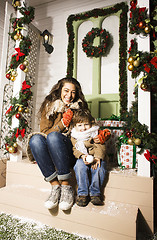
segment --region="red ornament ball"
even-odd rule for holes
[[[17,119],[20,119],[21,118],[21,114],[19,113],[17,113],[16,116]]]
[[[22,65],[21,63],[20,68],[23,72],[24,71],[26,67],[23,63]]]
[[[145,27],[145,22],[141,21],[142,22],[139,22],[138,26],[141,30],[142,29]]]
[[[6,78],[10,80],[11,76],[12,75],[8,73],[7,75],[6,73]]]

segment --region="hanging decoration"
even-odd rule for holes
[[[20,41],[19,46],[15,48],[15,54],[12,55],[9,67],[6,73],[6,78],[14,82],[17,76],[17,68],[19,67],[23,72],[28,72],[28,67],[29,63],[27,59],[28,54],[30,53],[31,41],[28,36],[24,37],[20,31],[25,30],[25,25],[30,23],[34,18],[34,8],[29,6],[28,8],[25,4],[21,8],[21,2],[14,0],[12,4],[16,11],[18,10],[21,14],[21,18],[11,18],[10,20],[12,27],[13,31],[8,33],[13,41]],[[27,117],[29,110],[29,102],[31,99],[33,94],[31,90],[31,82],[28,78],[22,82],[22,87],[17,97],[11,97],[10,101],[10,105],[9,109],[5,113],[8,125],[11,126],[13,117],[17,118],[19,121],[18,127],[11,129],[8,134],[5,138],[5,146],[6,152],[12,153],[16,153],[18,151],[18,147],[17,138],[24,138],[26,134],[28,126]]]
[[[119,36],[119,40],[120,38],[119,45],[119,83],[120,105],[120,114],[123,119],[123,116],[127,110],[127,60],[127,14],[128,8],[127,3],[123,2],[121,3],[116,4],[113,6],[108,8],[102,9],[95,9],[80,14],[72,15],[69,16],[67,22],[67,30],[69,38],[68,42],[67,55],[68,60],[67,65],[67,77],[69,77],[73,76],[74,61],[74,57],[75,37],[73,23],[75,21],[79,21],[86,20],[92,17],[95,18],[108,16],[116,13],[120,11],[120,15]]]
[[[91,31],[88,32],[85,37],[82,41],[82,47],[84,52],[86,53],[87,57],[97,57],[95,58],[102,56],[106,56],[108,51],[109,51],[111,44],[111,37],[109,33],[109,32],[104,29],[94,28],[92,28]],[[93,42],[96,37],[100,37],[100,45],[98,46],[93,46]]]

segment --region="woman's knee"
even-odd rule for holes
[[[50,142],[58,140],[59,136],[60,138],[60,133],[56,132],[52,132],[48,134],[47,137],[47,141],[52,141]]]
[[[36,134],[34,135],[30,138],[29,143],[30,146],[34,146],[38,145],[42,143],[43,139],[45,139],[45,137],[39,134]]]

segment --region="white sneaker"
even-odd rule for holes
[[[52,187],[50,195],[46,201],[45,201],[44,205],[47,209],[51,209],[56,207],[58,204],[60,197],[61,189],[60,185],[52,185]]]
[[[72,187],[69,185],[62,185],[61,188],[61,196],[59,204],[59,208],[62,210],[67,210],[71,208],[73,204],[74,200],[74,195]]]

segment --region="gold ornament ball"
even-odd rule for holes
[[[16,77],[17,75],[17,73],[14,69],[11,74],[12,74],[12,76]]]
[[[140,61],[139,60],[135,60],[133,63],[134,66],[137,67],[140,65]]]
[[[14,76],[11,76],[11,80],[13,83],[16,79]]]
[[[146,26],[144,29],[145,33],[149,33],[151,31],[151,27],[150,26]]]
[[[131,64],[128,66],[128,70],[130,71],[133,71],[134,66]]]
[[[18,145],[16,141],[13,145],[14,148],[17,148],[18,146]]]
[[[28,72],[28,68],[27,67],[22,71],[26,73]]]
[[[16,1],[15,4],[16,7],[20,7],[21,6],[21,2],[20,1]]]
[[[140,86],[141,89],[145,91],[148,89],[148,85],[146,83],[142,83]]]
[[[27,107],[25,110],[25,113],[28,113],[29,111],[29,109]]]
[[[12,145],[10,148],[9,146],[9,153],[14,153],[15,149]]]
[[[18,107],[18,112],[23,112],[23,107],[19,106],[21,107]]]
[[[20,37],[16,34],[15,36],[14,34],[14,40],[18,40],[19,38]]]
[[[127,142],[129,145],[133,145],[133,141],[132,138],[129,138]]]
[[[134,59],[132,56],[128,58],[128,62],[131,63],[133,63]]]
[[[28,65],[28,61],[24,61],[23,63],[26,67]]]
[[[141,144],[141,140],[138,138],[137,137],[134,141],[135,145],[140,145]]]

